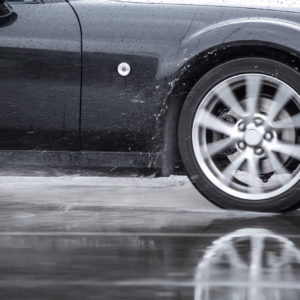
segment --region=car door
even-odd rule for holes
[[[43,150],[78,149],[79,134],[81,67],[81,40],[79,23],[72,8],[66,1],[58,0],[15,0],[0,4],[1,6],[10,5],[12,13],[4,22],[0,15],[0,149],[34,149]]]

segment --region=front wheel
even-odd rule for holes
[[[179,125],[179,146],[183,162],[190,179],[198,190],[211,201],[222,208],[270,212],[278,212],[293,209],[300,201],[300,135],[300,75],[295,70],[278,62],[261,58],[244,58],[228,62],[215,68],[200,79],[188,96],[181,113]]]

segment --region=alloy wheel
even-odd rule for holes
[[[249,200],[262,200],[277,196],[285,192],[298,182],[300,178],[300,145],[299,141],[300,133],[300,97],[294,89],[282,81],[269,75],[251,73],[247,73],[231,77],[217,84],[204,98],[201,102],[195,114],[192,129],[192,147],[199,166],[210,181],[220,189],[232,196]]]

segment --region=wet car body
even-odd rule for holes
[[[1,75],[0,86],[2,107],[0,113],[0,145],[3,161],[32,163],[54,165],[82,165],[89,166],[151,168],[159,170],[159,174],[166,176],[181,168],[177,147],[177,125],[181,106],[192,87],[201,76],[216,65],[247,54],[274,58],[297,69],[299,64],[298,59],[299,41],[295,37],[299,35],[299,6],[296,1],[282,4],[278,2],[263,4],[250,2],[242,5],[234,1],[223,2],[187,1],[111,1],[81,0],[67,1],[17,1],[9,2],[15,16],[13,21],[1,24],[0,49],[0,61]],[[131,67],[131,74],[124,78],[117,73],[118,65],[126,61]]]

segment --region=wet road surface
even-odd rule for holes
[[[157,299],[270,300],[291,300],[300,298],[300,216],[299,212],[283,215],[234,212],[225,212],[216,208],[198,195],[184,177],[161,179],[65,177],[61,178],[49,178],[13,177],[0,177],[0,203],[1,207],[0,226],[0,299]]]

